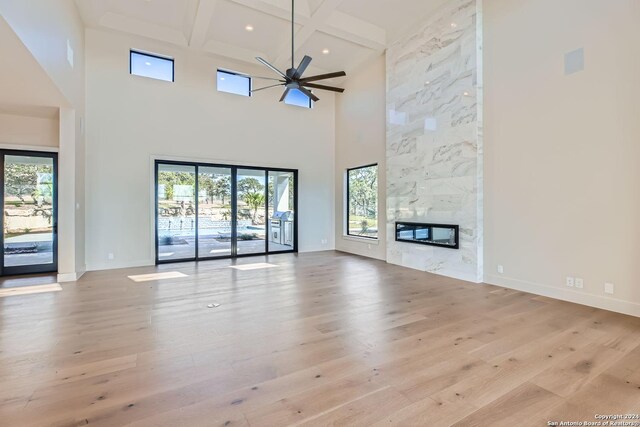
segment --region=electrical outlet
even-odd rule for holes
[[[321,242],[321,244],[326,245],[328,242],[328,240],[326,239],[322,239]]]
[[[110,260],[114,260],[114,255],[113,253],[109,253],[108,255],[108,259]]]
[[[575,279],[572,277],[567,277],[566,280],[566,286],[570,287],[574,287],[575,285]]]
[[[613,295],[614,293],[614,284],[610,283],[605,283],[604,287],[604,291],[606,294],[610,294]]]
[[[579,289],[583,289],[584,287],[584,280],[581,278],[576,278],[575,281],[575,287]]]
[[[500,274],[504,274],[504,266],[500,265],[498,265],[497,268],[497,272]]]

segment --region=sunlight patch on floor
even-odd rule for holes
[[[188,275],[176,271],[171,272],[155,273],[148,274],[128,276],[128,278],[135,282],[144,282],[158,280],[170,279],[188,277]]]
[[[33,294],[49,292],[54,292],[61,291],[62,289],[61,285],[57,283],[52,284],[27,286],[8,288],[4,288],[0,289],[0,297],[4,297],[13,296]]]

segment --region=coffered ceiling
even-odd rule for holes
[[[254,63],[256,56],[261,56],[283,69],[291,62],[290,41],[291,0],[75,0],[87,26],[120,31],[239,60]],[[446,0],[296,0],[296,59],[299,60],[305,53],[313,57],[313,68],[318,71],[353,70],[385,50],[388,44],[424,19]],[[246,30],[249,25],[253,31]]]

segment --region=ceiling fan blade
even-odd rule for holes
[[[261,57],[256,57],[257,60],[264,65],[271,69],[279,75],[286,80],[287,78],[287,76],[275,67]]]
[[[258,76],[251,76],[252,79],[268,80],[282,82],[284,83],[285,81],[282,79],[273,78]]]
[[[283,102],[289,93],[291,89],[287,87],[282,96],[280,99],[280,102]]]
[[[301,83],[303,83],[321,80],[339,77],[343,77],[347,74],[343,71],[339,71],[341,72],[327,73],[329,74],[318,75],[301,79],[300,80]]]
[[[310,63],[311,63],[312,59],[309,55],[305,55],[297,69],[294,75],[294,79],[300,79],[306,70]]]
[[[324,85],[320,85],[312,83],[301,83],[306,87],[308,87],[323,90],[331,91],[335,92],[342,93],[346,90],[342,88],[328,86]]]
[[[264,87],[256,89],[251,90],[251,94],[252,93],[268,89],[276,87],[282,86],[285,84],[283,83],[279,83],[281,84],[277,84]]]
[[[310,91],[307,89],[301,86],[300,86],[298,90],[299,90],[303,93],[308,97],[310,98],[315,102],[319,101],[320,99]]]

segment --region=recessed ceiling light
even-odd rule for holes
[[[225,77],[220,77],[221,82],[222,81],[225,81]]]
[[[152,64],[149,62],[145,62],[146,67],[147,66],[150,66]]]
[[[245,28],[246,31],[251,32],[255,29],[254,28],[252,25],[247,25]]]
[[[426,83],[428,86],[431,82],[430,81],[426,81]]]
[[[452,25],[451,26],[452,28],[456,28],[457,26],[458,25],[454,22],[450,24]]]
[[[464,92],[464,96],[469,96],[469,92]]]
[[[326,55],[328,55],[330,52],[330,50],[326,48],[322,50],[322,53]]]

